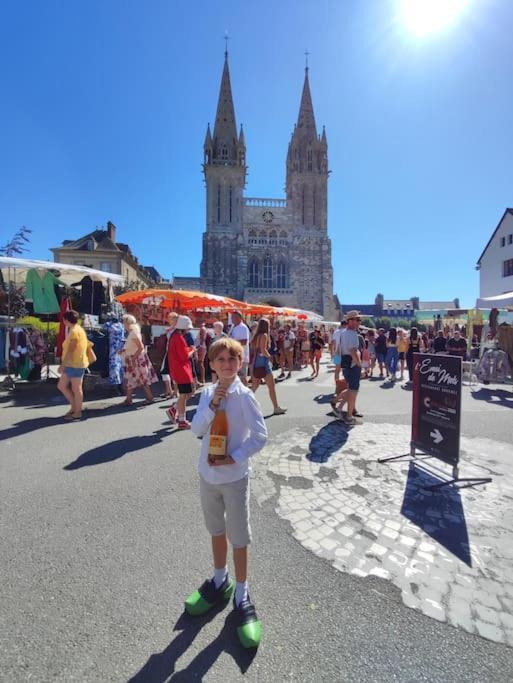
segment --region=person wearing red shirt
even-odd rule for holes
[[[195,351],[194,347],[189,347],[184,338],[185,334],[193,328],[191,319],[187,316],[179,315],[175,327],[170,337],[168,347],[168,362],[170,371],[173,378],[177,385],[179,397],[176,406],[172,406],[166,411],[172,423],[175,423],[178,419],[178,429],[182,430],[191,428],[191,424],[186,420],[186,406],[187,400],[193,392],[193,378],[190,360]]]

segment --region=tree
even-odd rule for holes
[[[30,242],[30,238],[28,235],[32,233],[32,230],[23,225],[14,235],[9,242],[7,242],[4,246],[0,247],[0,255],[11,257],[21,254],[29,250],[26,245]]]
[[[0,270],[0,289],[7,292],[6,299],[2,304],[2,311],[12,316],[19,317],[27,313],[24,304],[24,289],[15,287],[13,283],[5,283],[1,269]],[[29,236],[33,231],[23,225],[7,243],[0,248],[0,255],[10,257],[18,256],[28,250],[27,245],[30,240]]]

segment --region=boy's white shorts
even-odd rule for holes
[[[251,543],[251,532],[249,520],[249,478],[245,477],[237,481],[224,484],[211,484],[205,481],[200,476],[200,497],[207,530],[213,536],[221,535],[226,533],[231,545],[235,548],[243,548]]]

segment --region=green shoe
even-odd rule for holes
[[[199,616],[206,613],[215,606],[229,601],[233,594],[235,585],[233,580],[228,575],[222,585],[217,590],[213,579],[205,581],[200,588],[192,593],[185,601],[185,611],[192,616]]]
[[[238,606],[234,606],[234,613],[237,626],[237,634],[240,642],[244,648],[257,648],[261,642],[262,632],[262,625],[257,616],[256,611],[249,597]]]

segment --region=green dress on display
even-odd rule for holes
[[[27,272],[26,281],[26,301],[33,301],[34,312],[41,314],[54,314],[60,312],[60,307],[55,290],[55,285],[61,285],[65,286],[65,284],[49,271],[39,271],[35,269],[31,269]]]

